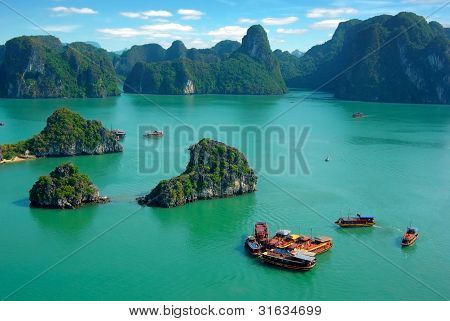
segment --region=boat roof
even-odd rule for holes
[[[275,233],[279,235],[288,236],[291,232],[292,231],[285,229],[281,229],[283,230],[279,230]]]
[[[413,230],[417,232],[418,231],[420,230],[416,227],[409,227],[406,229],[411,230]]]
[[[300,238],[300,235],[295,234],[291,234],[290,237],[294,240],[298,240],[296,239]]]
[[[311,262],[315,260],[315,258],[311,256],[307,255],[304,254],[300,252],[296,252],[293,256],[299,259]]]
[[[320,242],[324,242],[333,240],[331,239],[333,238],[326,236],[318,236],[320,237],[315,237],[315,241],[316,240]]]
[[[374,219],[374,217],[372,216],[361,216],[358,218],[365,219]]]
[[[314,257],[316,254],[316,253],[308,251],[304,249],[303,249],[296,250],[302,254],[307,255],[305,256],[310,256]]]

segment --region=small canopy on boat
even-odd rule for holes
[[[419,229],[415,227],[408,227],[407,230],[407,232],[416,233],[420,230]]]
[[[285,229],[283,229],[276,232],[277,235],[285,236],[288,236],[291,232],[292,231]]]
[[[318,236],[320,237],[315,237],[315,241],[316,240],[319,242],[324,242],[331,241],[332,239],[331,237],[325,236]]]
[[[290,235],[291,239],[296,240],[301,237],[299,236],[301,235],[294,234],[292,234]]]
[[[296,258],[310,262],[314,261],[315,259],[314,257],[307,255],[304,254],[300,252],[296,252],[294,255]]]
[[[308,251],[304,249],[301,249],[297,250],[298,252],[307,256],[311,256],[312,257],[316,256],[316,253]]]

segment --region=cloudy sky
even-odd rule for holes
[[[450,5],[436,12],[434,12],[450,0],[338,0],[332,1],[316,0],[125,0],[0,0],[0,44],[11,38],[22,35],[44,34],[43,29],[60,38],[63,42],[84,41],[96,41],[107,50],[121,50],[135,44],[158,43],[167,48],[173,40],[180,39],[189,47],[206,48],[223,39],[240,40],[249,26],[253,24],[261,24],[266,29],[273,49],[293,50],[298,49],[304,51],[316,44],[321,43],[329,39],[340,21],[356,18],[362,19],[381,14],[395,14],[401,11],[411,11],[423,16],[433,15],[427,20],[435,20],[447,26],[450,24]]]

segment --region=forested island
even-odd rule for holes
[[[170,208],[178,206],[198,200],[227,197],[254,192],[257,184],[257,177],[254,171],[250,167],[244,154],[235,148],[220,142],[204,138],[189,148],[190,156],[189,162],[184,173],[176,177],[166,180],[161,181],[148,195],[138,198],[139,204],[143,205]]]
[[[117,139],[116,135],[104,127],[101,122],[94,120],[85,120],[81,115],[66,108],[58,108],[47,120],[47,125],[40,133],[27,140],[21,141],[15,144],[8,144],[0,145],[0,161],[8,160],[12,160],[17,157],[54,157],[84,155],[94,155],[108,153],[122,152],[123,148]]]
[[[68,209],[73,209],[89,203],[104,203],[108,201],[108,197],[101,197],[97,188],[90,180],[87,175],[80,173],[78,167],[71,163],[64,163],[54,169],[49,175],[40,177],[33,186],[29,193],[30,206],[34,207]]]

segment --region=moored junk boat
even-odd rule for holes
[[[375,218],[373,217],[368,217],[370,216],[363,217],[358,213],[357,212],[356,217],[350,217],[344,218],[342,217],[338,219],[335,223],[341,227],[367,227],[375,225]]]
[[[276,248],[283,249],[288,247],[294,243],[295,241],[299,236],[300,235],[292,235],[290,230],[280,230],[276,232],[276,233],[269,241],[267,247],[270,248]]]
[[[164,135],[163,131],[154,130],[152,131],[147,131],[144,133],[144,137],[162,137]]]
[[[418,230],[417,228],[413,227],[408,227],[402,238],[401,245],[404,247],[412,245],[417,239],[419,235]]]
[[[263,222],[257,222],[256,224],[255,222],[254,233],[255,237],[257,242],[263,245],[265,245],[267,244],[269,240],[268,241],[269,234],[268,227],[267,223]]]
[[[126,133],[126,132],[120,129],[116,129],[112,130],[112,133],[115,134],[118,139],[121,139],[125,137]]]
[[[261,253],[265,248],[268,242],[268,225],[264,222],[256,222],[254,229],[254,235],[249,235],[245,241],[244,246],[250,254],[257,256],[261,254]]]
[[[294,251],[290,252],[284,249],[274,249],[263,252],[259,257],[266,263],[289,269],[296,270],[308,270],[312,269],[315,265],[317,261],[314,256],[307,255],[300,251]]]
[[[255,236],[251,235],[249,236],[248,236],[244,244],[244,246],[246,249],[251,255],[258,256],[261,254],[262,249],[262,245],[256,240]]]
[[[333,246],[332,242],[332,238],[326,236],[316,237],[313,238],[305,235],[302,235],[289,247],[293,250],[303,250],[317,254],[323,253],[329,250]]]
[[[361,118],[365,116],[364,114],[360,112],[355,112],[357,113],[353,113],[352,116],[354,118]]]

